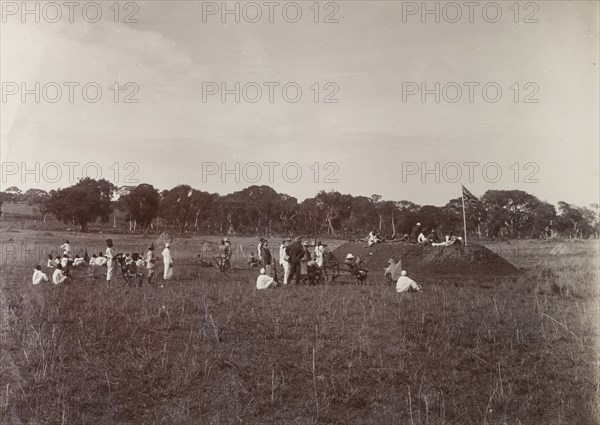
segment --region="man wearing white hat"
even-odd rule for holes
[[[410,243],[416,244],[418,241],[419,234],[422,232],[421,225],[421,223],[419,222],[412,228],[410,236]]]
[[[347,266],[352,267],[356,265],[356,258],[352,253],[348,253],[345,258],[345,260],[344,262]]]
[[[275,288],[277,286],[277,282],[270,276],[267,275],[264,267],[260,271],[261,274],[257,277],[256,287],[258,290]]]
[[[421,288],[415,281],[407,277],[407,273],[405,270],[401,270],[401,275],[398,279],[396,285],[396,291],[399,293],[409,292],[411,291],[420,292]]]
[[[355,257],[352,253],[348,253],[346,257],[344,262],[353,276],[357,277],[357,283],[361,284],[365,283],[367,275],[367,271],[361,268],[362,260],[359,258]]]
[[[166,243],[164,249],[161,254],[163,258],[164,268],[164,273],[163,277],[165,281],[172,278],[173,274],[173,259],[169,248],[171,244],[167,243]]]

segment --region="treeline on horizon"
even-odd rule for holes
[[[206,192],[183,184],[162,192],[149,184],[118,187],[103,179],[84,178],[72,186],[48,192],[40,189],[30,189],[23,193],[13,186],[0,193],[0,209],[4,202],[28,202],[44,222],[49,213],[65,224],[77,225],[83,233],[88,231],[89,225],[98,221],[106,223],[113,219],[115,227],[117,216],[125,219],[131,232],[167,230],[188,233],[232,235],[319,235],[333,237],[363,237],[374,229],[387,239],[397,238],[410,232],[415,223],[420,222],[426,231],[437,230],[440,235],[450,234],[461,235],[463,231],[462,201],[460,197],[450,199],[445,206],[419,205],[406,200],[395,201],[385,200],[379,195],[355,196],[334,191],[321,191],[313,197],[300,202],[294,197],[278,192],[266,185],[254,185],[227,195]],[[558,203],[558,212],[554,206],[524,191],[516,190],[489,190],[476,200],[465,200],[467,235],[492,238],[533,238],[555,236],[585,238],[599,236],[600,224],[597,203],[585,208],[562,201]]]

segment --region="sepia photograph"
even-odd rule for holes
[[[0,425],[600,425],[600,2],[596,0],[295,0],[74,0],[0,0]]]

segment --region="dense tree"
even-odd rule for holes
[[[596,212],[588,208],[582,208],[575,206],[563,201],[559,201],[559,208],[560,214],[557,219],[557,230],[567,236],[579,238],[586,238],[596,233],[594,226],[596,216]]]
[[[383,201],[377,205],[377,208],[380,219],[385,220],[380,228],[381,235],[388,236],[394,239],[397,235],[397,231],[396,224],[400,214],[400,210],[395,202],[391,201]]]
[[[585,215],[590,221],[593,232],[594,238],[598,238],[600,234],[600,204],[594,203],[585,209],[589,212]]]
[[[158,216],[160,197],[158,190],[149,184],[141,184],[125,192],[119,199],[119,202],[130,218],[134,223],[132,229],[134,232],[138,224],[143,229],[151,225],[153,219]]]
[[[382,196],[378,194],[372,194],[370,200],[375,207],[374,211],[376,212],[378,219],[378,224],[377,229],[380,233],[383,229],[383,215],[381,210],[381,206],[383,202]]]
[[[293,197],[284,194],[280,196],[278,208],[279,216],[279,221],[281,224],[281,229],[284,235],[289,235],[297,229],[297,224],[301,217],[300,214],[300,208],[299,210],[297,199]]]
[[[114,196],[111,207],[113,220],[113,228],[117,228],[117,221],[118,217],[124,217],[129,224],[129,230],[131,231],[134,225],[132,217],[128,215],[126,206],[124,202],[125,197],[136,187],[134,186],[121,186],[119,187],[115,187]]]
[[[14,195],[18,195],[18,196],[22,195],[22,191],[17,187],[15,186],[11,186],[4,191],[7,193],[9,193]]]
[[[353,233],[367,234],[371,231],[380,229],[381,218],[377,206],[378,201],[374,201],[373,197],[369,198],[362,196],[357,196],[350,199],[350,213],[347,220],[344,220],[345,233]]]
[[[32,199],[33,199],[41,195],[48,195],[48,192],[42,189],[32,188],[33,189],[29,189],[22,195],[22,200],[28,202]]]
[[[323,210],[324,205],[318,202],[316,198],[308,198],[298,205],[297,209],[298,213],[296,224],[297,232],[301,234],[313,235],[315,232],[319,234],[328,233],[328,227],[325,220],[324,208]]]
[[[449,234],[450,232],[456,235],[461,235],[463,232],[464,223],[463,222],[463,206],[461,197],[460,197],[449,200],[447,204],[442,208],[444,212],[444,221],[439,225],[444,231]],[[470,233],[480,232],[480,219],[482,211],[486,211],[482,207],[483,203],[474,203],[471,205],[465,205],[465,214],[467,227],[467,231]]]
[[[179,229],[181,233],[184,233],[187,226],[195,211],[192,198],[193,190],[189,185],[179,185],[171,189],[163,191],[161,195],[161,201],[159,207],[159,216],[168,222],[176,225]]]
[[[194,218],[194,230],[197,231],[203,222],[204,224],[211,216],[213,214],[214,208],[218,200],[218,195],[194,189],[192,189],[191,202],[192,213]]]
[[[48,212],[52,213],[57,219],[66,223],[75,223],[79,225],[82,232],[86,232],[90,223],[95,221],[99,218],[102,222],[106,222],[111,212],[111,199],[115,188],[113,184],[104,179],[97,180],[87,177],[70,187],[52,192],[48,203]]]
[[[34,211],[40,214],[43,222],[46,223],[46,217],[49,211],[49,204],[51,196],[46,191],[39,189],[29,189],[25,194],[28,204],[32,206]]]
[[[344,195],[336,191],[324,192],[326,191],[320,191],[316,197],[316,201],[319,208],[323,210],[327,224],[328,235],[337,235],[341,229],[341,225],[342,221],[350,216],[352,197],[351,195]]]
[[[385,238],[396,237],[408,232],[419,221],[427,232],[435,228],[441,234],[463,234],[463,205],[460,197],[449,200],[445,206],[418,205],[406,200],[397,201],[385,200],[380,195],[354,196],[334,191],[321,191],[316,195],[301,202],[287,194],[279,193],[270,187],[254,185],[233,193],[222,196],[195,189],[188,185],[180,185],[160,193],[152,185],[124,186],[116,188],[104,180],[84,179],[72,187],[47,194],[41,189],[30,189],[21,196],[43,216],[49,211],[66,223],[78,223],[85,232],[88,223],[100,218],[104,221],[112,212],[116,228],[118,215],[129,221],[131,230],[153,226],[153,219],[160,218],[161,226],[175,226],[181,232],[193,231],[226,234],[250,234],[268,236],[296,234],[311,237],[314,233],[332,236],[365,237],[370,230],[378,230]],[[559,203],[559,216],[554,206],[526,192],[517,190],[489,190],[479,199],[465,202],[464,213],[468,235],[518,238],[541,237],[549,231],[571,237],[599,236],[600,230],[600,219],[597,205],[579,207],[563,202]],[[0,203],[15,199],[18,187],[10,193],[0,192]]]
[[[412,228],[419,220],[419,214],[420,206],[412,202],[406,200],[402,200],[395,203],[398,209],[397,232],[400,234],[409,234]]]
[[[545,237],[546,233],[546,229],[551,229],[553,225],[556,220],[556,210],[554,206],[546,202],[541,202],[534,210],[534,217],[532,227],[531,237]]]
[[[272,222],[279,217],[280,195],[270,187],[265,185],[259,186],[253,185],[231,195],[232,199],[241,205],[237,212],[242,225],[247,224],[255,234],[270,234],[272,230]]]
[[[508,191],[500,190],[488,190],[482,197],[486,210],[486,225],[489,237],[507,233],[512,238],[531,236],[534,220],[536,210],[542,202],[534,196],[526,192],[518,190],[512,190]]]
[[[10,201],[10,195],[9,195],[5,192],[1,191],[3,192],[0,192],[0,217],[3,217],[4,211],[4,203]]]

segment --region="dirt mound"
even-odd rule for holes
[[[478,275],[487,275],[498,276],[516,274],[518,270],[513,265],[484,246],[478,245],[463,246],[459,245],[440,247],[423,246],[401,243],[385,243],[368,247],[363,243],[350,242],[341,246],[332,253],[341,264],[348,253],[363,258],[365,268],[375,273],[382,272],[387,267],[389,258],[402,261],[402,268],[413,274],[432,275]]]
[[[567,244],[565,243],[560,243],[555,246],[554,246],[550,252],[550,255],[563,255],[574,254],[575,252],[573,248]]]
[[[163,232],[155,241],[155,246],[158,247],[164,246],[165,243],[172,243],[172,239],[171,235],[167,232]]]

